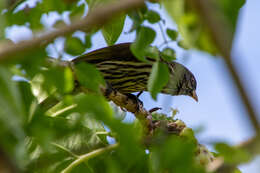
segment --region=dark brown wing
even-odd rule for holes
[[[152,65],[146,62],[142,62],[135,58],[131,52],[130,47],[131,43],[123,43],[99,49],[78,57],[71,62],[76,64],[81,62],[85,62],[93,64],[101,71],[106,81],[111,84],[112,87],[123,93],[128,93],[137,92],[141,91],[146,90],[147,81],[151,70]]]
[[[98,49],[80,56],[72,60],[72,62],[77,63],[83,62],[87,62],[93,64],[97,64],[103,61],[112,60],[121,60],[123,59],[125,61],[138,61],[133,55],[130,50],[130,47],[131,43],[120,43],[122,44],[118,44],[102,48]]]

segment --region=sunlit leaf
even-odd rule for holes
[[[82,4],[78,6],[78,5],[73,8],[72,9],[70,15],[71,18],[75,17],[76,15],[76,17],[81,16],[79,17],[83,16],[85,8],[84,2],[83,4]]]
[[[43,84],[44,90],[48,91],[50,93],[55,88],[57,92],[62,94],[64,93],[68,93],[73,90],[74,82],[73,75],[70,69],[69,68],[57,67],[52,67],[47,70],[45,70],[41,73],[44,75],[44,80]]]
[[[152,46],[148,46],[145,51],[145,56],[149,58],[154,58],[152,59],[158,60],[159,58],[159,51],[157,47]]]
[[[178,30],[182,36],[185,46],[191,48],[196,48],[200,50],[205,51],[214,55],[218,53],[218,52],[209,32],[208,27],[200,18],[199,15],[192,5],[192,3],[186,0],[164,0],[164,6],[169,14],[178,25]],[[215,10],[207,11],[215,14],[210,14],[215,16],[219,25],[222,25],[219,27],[224,27],[223,30],[227,30],[230,35],[226,35],[225,41],[231,50],[233,38],[235,31],[237,20],[240,8],[242,7],[246,0],[239,0],[234,3],[224,0],[219,1],[215,0],[210,2],[213,7],[211,8]],[[193,3],[198,3],[197,1]]]
[[[168,48],[163,49],[163,51],[161,53],[161,57],[165,60],[170,62],[171,61],[176,59],[176,51],[175,53],[174,49],[168,47]]]
[[[193,11],[191,6],[190,8],[190,3],[187,3],[187,0],[167,0],[165,1],[164,2],[164,6],[170,15],[177,24],[179,33],[180,33],[186,46],[190,49],[191,48],[195,48],[206,51],[210,53],[215,54],[217,53],[215,46],[210,37],[207,29],[205,25],[200,19],[197,13]],[[202,40],[201,41],[202,36],[207,43],[207,48],[203,47],[205,46]]]
[[[124,26],[125,20],[126,14],[119,16],[116,18],[112,20],[103,27],[101,31],[102,31],[102,34],[105,40],[108,45],[113,45],[118,39],[122,31]]]
[[[245,162],[249,161],[251,157],[249,153],[242,149],[237,148],[229,146],[228,144],[224,143],[217,143],[215,147],[218,152],[224,157],[225,162],[232,164],[238,164],[242,162]]]
[[[146,12],[145,17],[149,22],[153,24],[159,22],[161,19],[160,15],[155,11],[151,10],[150,10]]]
[[[156,34],[154,30],[148,27],[141,27],[137,34],[137,36],[135,41],[132,45],[131,43],[131,48],[130,46],[132,52],[139,60],[144,61],[145,61],[145,51],[148,46],[152,43],[155,38]]]
[[[167,34],[171,39],[172,40],[176,41],[174,40],[176,40],[178,36],[178,32],[175,30],[167,28],[166,32]]]
[[[188,142],[178,137],[174,136],[164,140],[164,142],[157,141],[157,143],[150,150],[151,154],[151,158],[150,165],[153,173],[154,172],[168,172],[183,173],[187,173],[191,172],[196,173],[200,173],[204,172],[203,170],[196,166],[195,161],[194,163],[195,149],[195,144],[190,142]],[[160,141],[160,138],[156,139]]]
[[[85,47],[83,42],[78,38],[74,37],[68,37],[66,40],[65,47],[65,51],[70,54],[73,55],[79,55],[81,54],[85,51],[86,47]]]
[[[104,84],[104,80],[101,75],[100,73],[93,65],[85,63],[81,63],[76,65],[75,64],[75,68],[76,76],[78,80],[83,86],[92,91],[100,92],[99,91],[99,86],[100,84]]]

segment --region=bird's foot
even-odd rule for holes
[[[136,109],[139,110],[142,106],[143,108],[143,102],[138,98],[139,97],[132,94],[128,93],[129,94],[125,94],[128,98],[129,99],[130,99],[135,102],[136,106],[137,106]]]
[[[163,108],[157,107],[155,107],[151,109],[150,108],[149,113],[157,112],[155,111],[160,110]]]
[[[143,92],[144,91],[140,91],[136,96],[138,99],[140,96]]]
[[[104,94],[103,92],[105,98],[108,100],[110,100],[109,97],[111,93],[115,91],[110,84],[106,82],[106,86]]]

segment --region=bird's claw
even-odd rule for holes
[[[149,113],[152,113],[158,110],[159,110],[163,109],[159,107],[156,107],[151,109],[150,108]]]
[[[134,95],[129,93],[130,94],[126,94],[128,98],[134,101],[137,107],[136,108],[138,111],[142,106],[143,108],[143,103],[138,97]]]

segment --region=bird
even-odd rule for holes
[[[95,50],[77,57],[71,61],[75,65],[84,62],[92,64],[100,71],[104,78],[107,83],[115,90],[124,94],[131,94],[131,93],[147,91],[147,85],[152,66],[155,61],[154,59],[147,57],[148,62],[141,61],[132,54],[130,47],[132,43],[127,42],[113,45]],[[166,63],[170,73],[168,82],[161,92],[162,93],[175,96],[180,95],[184,95],[192,97],[194,100],[198,101],[198,98],[196,92],[197,83],[195,78],[191,71],[181,64],[174,61],[170,62],[164,60],[160,57],[160,62]]]

